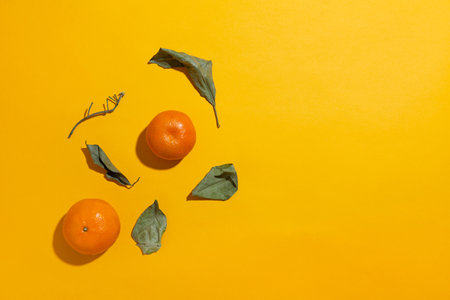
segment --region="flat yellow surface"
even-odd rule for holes
[[[4,1],[0,2],[1,137],[1,196],[0,206],[1,246],[0,299],[412,299],[450,299],[450,4],[449,0],[331,1],[294,0],[265,1]],[[121,219],[121,234],[113,247],[95,260],[76,255],[62,241],[59,222],[71,205],[82,198],[103,198],[114,206]],[[141,134],[154,115],[169,108],[183,111],[191,117],[197,129],[197,142],[192,152],[172,169],[148,156]],[[199,96],[183,73],[146,64],[161,46],[212,60],[217,93],[217,108],[222,127],[217,130],[211,106]],[[228,201],[186,201],[186,197],[211,167],[233,161],[239,174],[239,191]],[[169,221],[160,252],[143,257],[130,235],[138,215],[157,198]],[[132,190],[120,187],[89,167],[82,149],[85,141],[101,146],[120,170],[132,180],[140,176],[141,180]],[[98,111],[107,96],[123,91],[127,93],[115,113],[83,122],[68,141],[67,134],[93,100],[93,111]]]

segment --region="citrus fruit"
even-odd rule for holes
[[[63,222],[63,234],[66,241],[74,250],[82,254],[91,255],[96,255],[101,253],[108,249],[116,240],[120,231],[120,222],[117,214],[113,207],[104,200],[96,199],[84,199],[74,204],[69,210],[65,216]]]
[[[178,111],[170,110],[162,112],[155,116],[146,129],[146,138],[148,146],[156,156],[166,160],[179,160],[186,156],[191,151],[195,144],[196,140],[196,134],[194,126],[190,118],[185,114]]]

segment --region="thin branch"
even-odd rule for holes
[[[118,98],[115,94],[114,97],[115,101],[111,101],[114,103],[114,107],[111,109],[110,110],[108,105],[108,109],[91,114],[89,114],[93,103],[91,102],[89,109],[86,116],[78,122],[75,125],[68,136],[69,139],[71,137],[74,131],[78,125],[86,120],[99,115],[106,115],[106,114],[114,112],[114,111],[117,107],[118,106],[120,101],[124,96],[124,92],[122,92],[118,94]],[[111,97],[108,97],[107,100],[112,99]]]
[[[88,110],[87,115],[88,116],[89,116],[91,108],[93,104],[93,102],[91,102],[91,103]]]

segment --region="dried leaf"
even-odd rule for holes
[[[95,144],[94,145],[90,145],[86,143],[87,148],[94,163],[98,166],[106,170],[105,176],[109,179],[114,180],[120,184],[126,186],[133,186],[139,179],[137,179],[135,183],[131,184],[127,178],[114,166],[108,157],[105,153],[101,148],[101,147]]]
[[[218,128],[220,127],[217,115],[216,108],[215,97],[216,91],[212,76],[212,61],[199,58],[182,52],[178,52],[168,49],[160,48],[158,53],[152,57],[148,64],[156,64],[163,68],[167,69],[169,68],[184,67],[187,71],[191,79],[193,84],[203,98],[204,97],[213,107],[216,120],[216,124]]]
[[[213,167],[202,180],[194,189],[192,192],[193,196],[199,197],[207,199],[222,200],[226,200],[230,198],[238,189],[238,180],[236,171],[233,164],[223,164],[225,165],[217,166]]]
[[[132,234],[133,239],[141,250],[143,254],[150,254],[155,252],[159,250],[161,246],[161,240],[162,236],[165,231],[167,226],[167,222],[166,217],[163,212],[159,208],[158,202],[156,199],[153,204],[146,209],[140,216],[137,221],[133,229]]]

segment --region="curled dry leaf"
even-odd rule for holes
[[[131,187],[139,181],[139,177],[132,185],[129,181],[112,163],[106,154],[99,145],[94,144],[90,145],[86,143],[87,148],[94,163],[95,164],[105,170],[106,172],[105,176],[109,179],[113,180],[122,185]]]
[[[194,86],[200,94],[203,97],[212,105],[214,112],[217,126],[219,129],[220,126],[217,115],[215,99],[216,91],[212,76],[212,61],[189,55],[185,53],[163,48],[160,48],[157,54],[152,57],[148,63],[151,64],[156,64],[165,69],[172,68],[182,67],[186,69]]]
[[[144,255],[150,254],[155,252],[159,250],[161,246],[161,240],[162,236],[166,229],[167,225],[167,220],[165,215],[159,208],[158,202],[156,199],[153,204],[146,209],[140,216],[137,221],[133,229],[132,233],[132,237],[136,244],[141,250]]]
[[[216,166],[211,169],[197,186],[196,186],[192,192],[192,196],[200,197],[205,199],[222,200],[226,200],[233,196],[238,189],[238,179],[236,171],[233,164],[223,164],[225,165]]]

